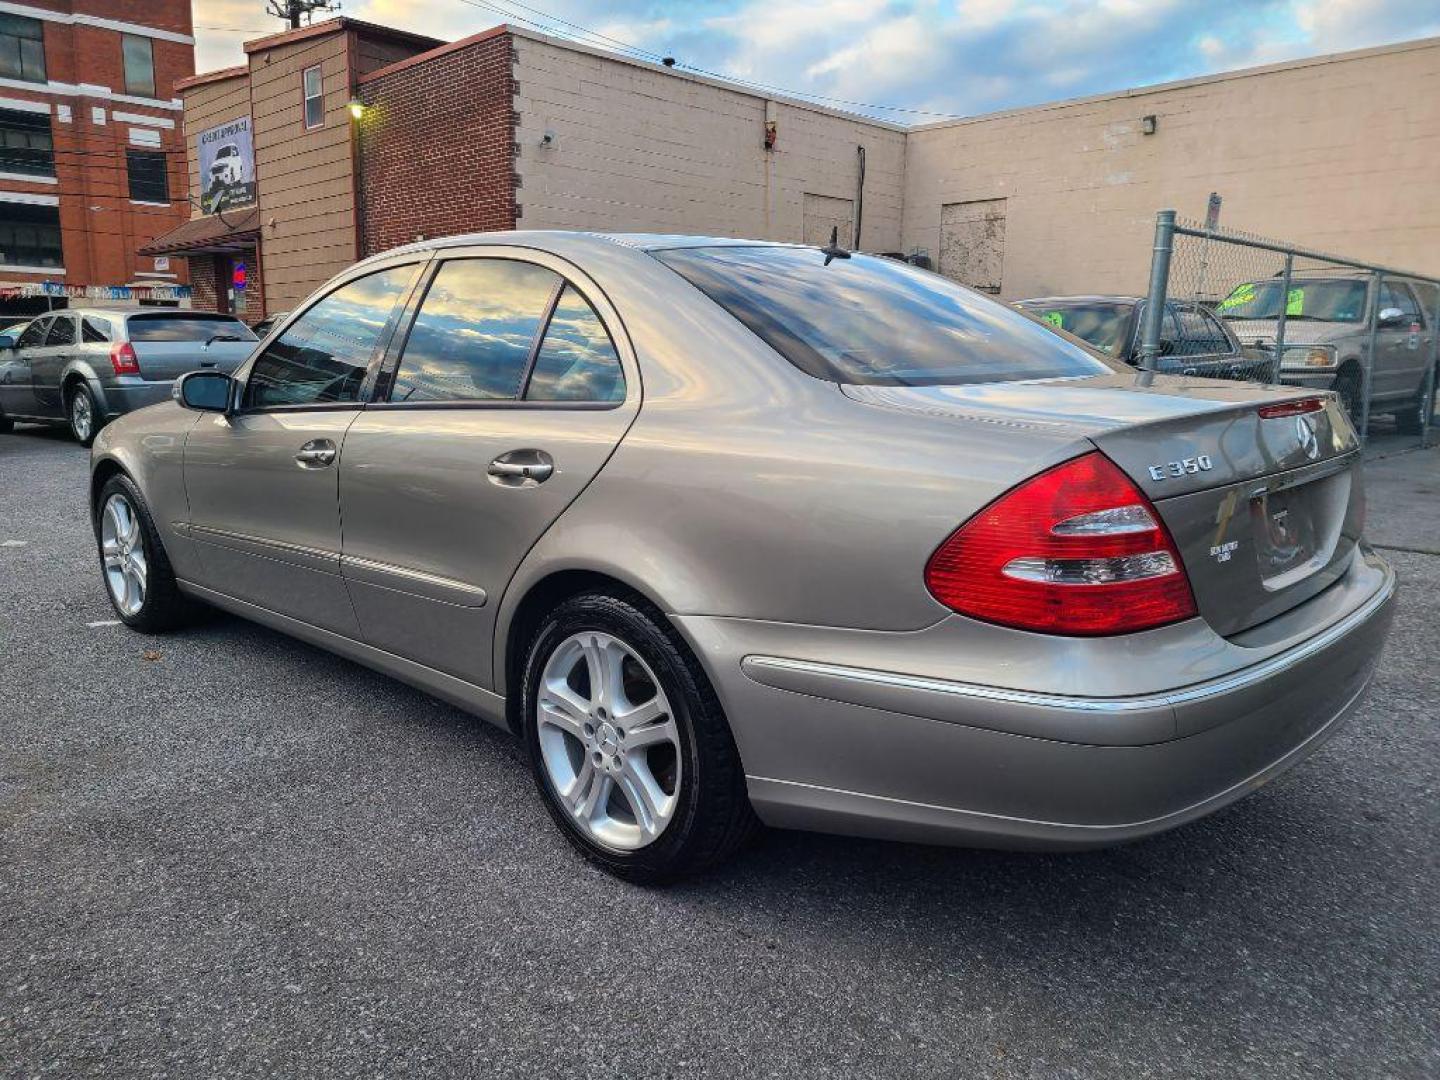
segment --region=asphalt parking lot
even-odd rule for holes
[[[1440,654],[1440,453],[1402,453],[1370,465],[1372,533],[1403,575],[1402,608],[1376,684],[1361,713],[1321,752],[1278,782],[1207,821],[1131,847],[1085,855],[1039,856],[924,848],[773,832],[722,874],[662,892],[625,886],[580,862],[550,825],[512,739],[412,689],[261,628],[224,616],[166,638],[143,638],[111,622],[85,514],[86,452],[57,435],[23,428],[0,443],[0,1076],[1070,1077],[1433,1076],[1440,1074]]]

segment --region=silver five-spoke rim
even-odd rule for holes
[[[589,838],[609,848],[628,852],[648,846],[662,833],[676,812],[681,780],[681,750],[678,730],[665,693],[649,666],[621,640],[603,632],[588,631],[570,636],[556,647],[545,665],[537,694],[537,723],[540,752],[547,776],[562,804]]]
[[[139,612],[144,603],[146,593],[148,564],[138,516],[128,499],[118,493],[109,497],[103,508],[101,526],[101,546],[106,581],[117,608],[124,614],[132,616]]]
[[[91,404],[86,392],[77,392],[72,396],[71,407],[71,419],[73,431],[77,439],[83,440],[89,437],[93,421]]]

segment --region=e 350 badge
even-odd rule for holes
[[[1202,454],[1194,457],[1149,466],[1148,470],[1152,480],[1161,481],[1171,478],[1179,478],[1189,474],[1195,474],[1213,469],[1213,462],[1209,455]]]

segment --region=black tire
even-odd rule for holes
[[[1358,432],[1362,419],[1361,415],[1363,400],[1363,378],[1358,369],[1346,368],[1339,372],[1332,386],[1339,397],[1341,406]]]
[[[119,473],[104,484],[95,505],[93,522],[104,588],[118,617],[130,628],[148,634],[165,632],[189,622],[196,610],[196,605],[179,592],[175,577],[146,503],[138,488],[128,476]],[[136,610],[127,612],[117,599],[109,583],[103,539],[103,519],[112,496],[123,498],[132,509],[139,528],[146,568],[143,601]]]
[[[66,418],[71,435],[81,446],[90,447],[103,424],[103,416],[93,393],[83,381],[76,381],[65,395]],[[82,424],[82,415],[85,419]]]
[[[1415,402],[1412,406],[1396,411],[1397,430],[1402,434],[1417,435],[1423,431],[1427,411],[1433,415],[1435,380],[1426,380],[1422,383]],[[1436,377],[1440,377],[1439,371]]]
[[[8,434],[13,432],[15,425],[14,421],[0,412],[0,434]]]
[[[659,884],[701,873],[732,857],[759,825],[748,800],[743,768],[730,728],[708,678],[681,638],[658,610],[637,596],[616,592],[583,593],[562,603],[543,620],[527,649],[522,688],[523,738],[541,797],[559,828],[582,854],[614,875],[636,883]],[[553,653],[574,634],[595,630],[618,639],[650,668],[669,702],[681,743],[677,804],[669,823],[648,845],[626,852],[602,844],[586,832],[562,802],[542,758],[537,711],[540,676]]]

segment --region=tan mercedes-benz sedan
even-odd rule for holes
[[[291,313],[232,376],[207,370],[182,377],[173,401],[122,418],[99,433],[93,449],[92,506],[104,580],[121,619],[141,632],[174,628],[199,601],[251,618],[401,678],[513,731],[525,741],[542,798],[564,833],[593,860],[633,880],[662,880],[702,869],[727,856],[760,823],[931,842],[1058,848],[1108,845],[1184,824],[1241,797],[1302,759],[1334,732],[1365,691],[1388,630],[1396,579],[1362,538],[1364,510],[1356,435],[1331,394],[1144,373],[1102,357],[986,297],[897,262],[840,250],[705,238],[520,232],[433,240],[370,259],[339,276]]]

